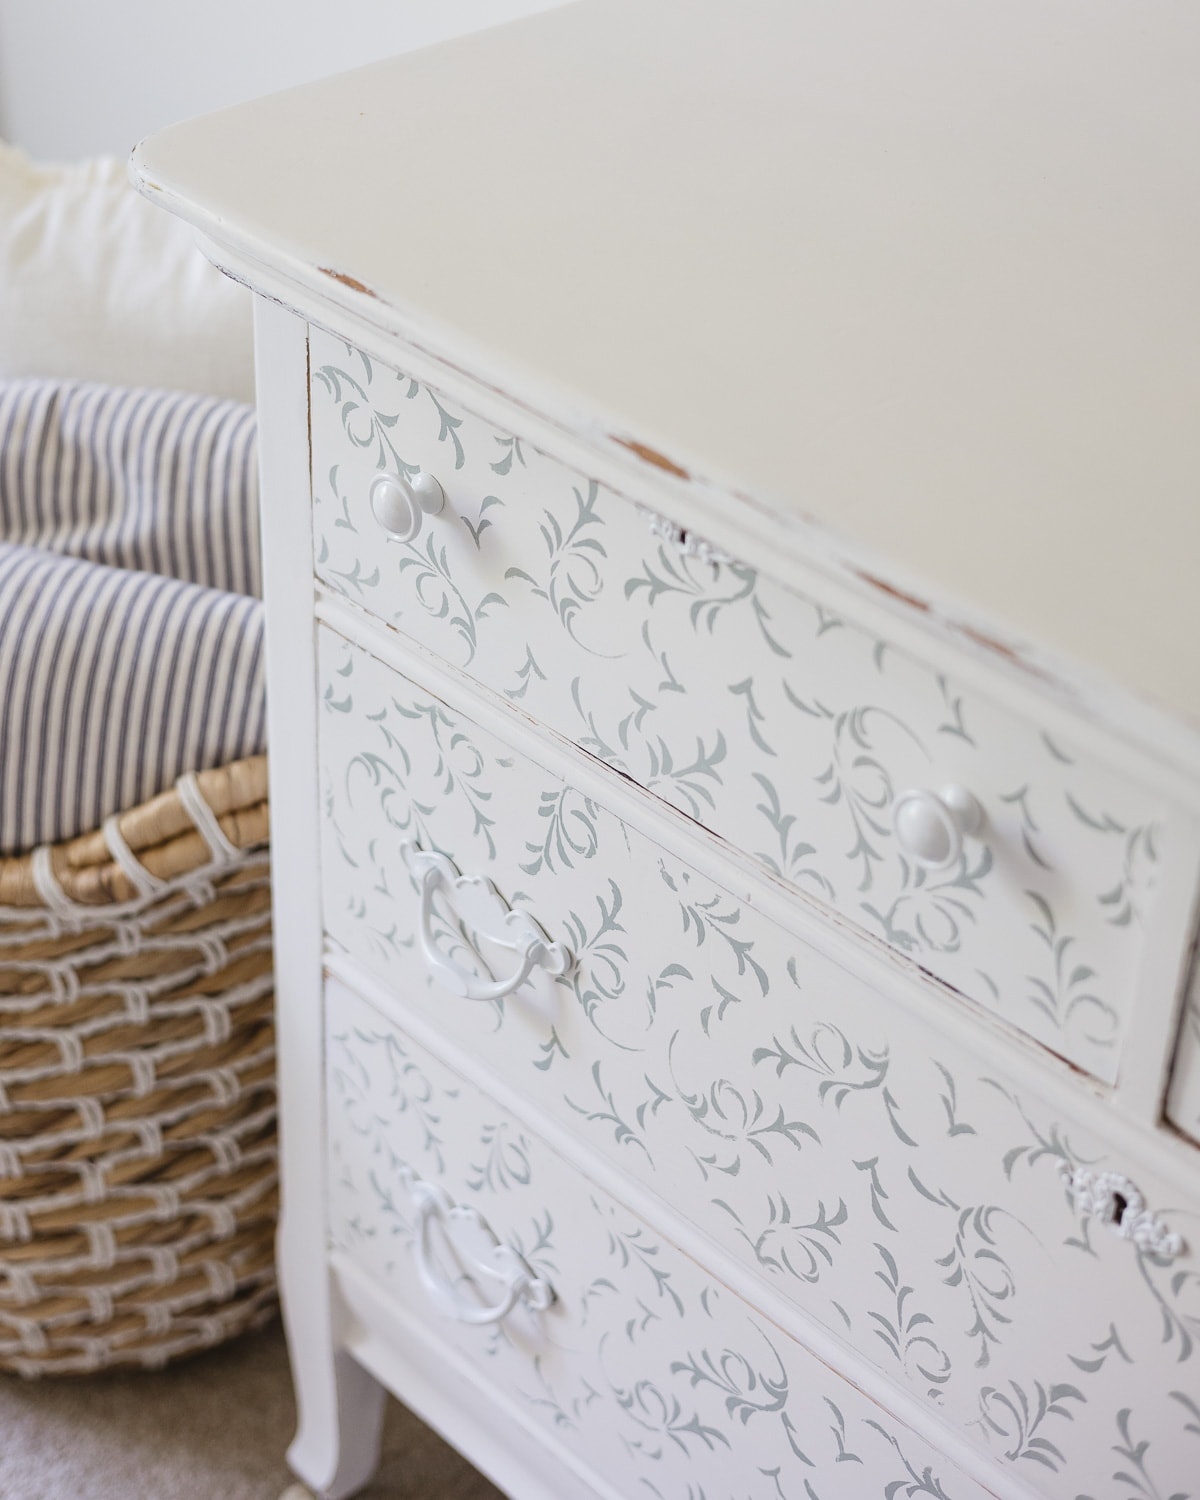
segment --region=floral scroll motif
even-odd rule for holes
[[[845,1465],[854,1473],[855,1493],[987,1500],[987,1493],[785,1336],[618,1204],[587,1185],[565,1161],[349,993],[337,992],[330,1081],[331,1227],[333,1245],[371,1278],[382,1296],[398,1303],[535,1425],[547,1429],[615,1493],[730,1500],[750,1494],[821,1497],[844,1493]],[[416,1273],[419,1231],[409,1183],[418,1175],[484,1221],[510,1260],[554,1285],[554,1301],[516,1300],[512,1310],[490,1329],[446,1316]],[[435,1174],[425,1125],[395,1086],[396,1077],[421,1077],[423,1106],[448,1126]],[[470,1287],[457,1285],[452,1300],[470,1307]]]
[[[321,582],[517,704],[524,712],[758,859],[774,877],[885,942],[946,985],[1105,1081],[1114,1080],[1156,890],[1164,800],[811,597],[788,588],[696,537],[678,518],[658,517],[419,383],[314,330],[312,349],[314,526]],[[907,859],[897,844],[890,811],[900,793],[954,781],[970,789],[985,809],[986,827],[950,869],[932,874]],[[376,473],[420,470],[437,474],[448,498],[444,512],[412,544],[385,544],[365,498]],[[540,840],[546,858],[573,845],[564,824],[565,845]]]
[[[445,1036],[507,1081],[543,1116],[687,1221],[799,1319],[819,1322],[1056,1500],[1055,1474],[1099,1496],[1111,1493],[1114,1461],[1095,1433],[1112,1429],[1135,1387],[1134,1428],[1152,1443],[1155,1466],[1177,1450],[1174,1391],[1197,1401],[1200,1279],[1184,1247],[1172,1262],[1068,1209],[1058,1172],[1111,1170],[1103,1143],[1009,1082],[982,1074],[978,1063],[811,945],[769,922],[751,901],[689,867],[594,801],[350,645],[323,632],[320,646],[324,880],[329,934]],[[455,1001],[425,973],[412,939],[417,904],[399,852],[411,828],[464,871],[483,872],[577,958],[571,973],[507,997],[501,1012]],[[604,1231],[615,1265],[592,1273],[585,1298],[591,1329],[609,1328],[604,1381],[524,1386],[562,1420],[586,1426],[586,1413],[622,1392],[638,1453],[669,1452],[681,1443],[709,1451],[691,1422],[731,1435],[700,1401],[716,1384],[609,1365],[616,1290],[637,1272],[638,1296],[621,1318],[620,1339],[650,1339],[679,1312],[649,1230],[629,1239],[613,1219]],[[537,1183],[537,1132],[483,1133],[461,1164],[461,1180],[490,1195],[517,1198]],[[705,1372],[729,1348],[750,1359],[746,1345],[682,1336],[670,1357]],[[796,1459],[778,1413],[779,1454],[761,1468],[764,1495]],[[922,1494],[924,1463],[910,1475],[890,1448],[893,1480]],[[789,1414],[797,1448],[812,1457],[813,1429]],[[432,1146],[445,1151],[446,1127],[426,1106]],[[534,1215],[513,1231],[534,1244]],[[849,1453],[862,1451],[861,1435],[842,1434]],[[368,1119],[346,1092],[347,1118]]]

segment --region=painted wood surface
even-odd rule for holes
[[[810,1356],[515,1122],[500,1108],[346,989],[331,983],[328,998],[330,1220],[333,1249],[366,1271],[396,1305],[408,1310],[575,1454],[615,1496],[640,1492],[680,1500],[753,1494],[768,1497],[828,1495],[941,1497],[945,1500],[981,1500],[986,1494],[921,1440]],[[413,1177],[480,1213],[492,1231],[554,1287],[554,1301],[544,1313],[520,1307],[500,1322],[475,1328],[440,1312],[425,1290],[415,1260],[420,1231]],[[455,1252],[463,1240],[433,1232],[430,1257],[438,1275],[468,1298]]]
[[[1200,1400],[1196,1339],[1200,1292],[1195,1257],[1164,1242],[1140,1250],[1069,1197],[1062,1171],[1129,1171],[1118,1146],[1078,1126],[1064,1098],[1048,1099],[896,1012],[889,1000],[653,844],[597,804],[357,648],[320,632],[324,916],[331,936],[393,991],[573,1135],[684,1216],[755,1276],[963,1430],[991,1456],[1052,1496],[1075,1495],[1084,1475],[1103,1492],[1108,1439],[1137,1384],[1162,1462],[1181,1484],[1195,1456],[1164,1417]],[[436,980],[421,952],[420,900],[409,845],[446,854],[464,876],[492,875],[502,899],[527,911],[574,956],[568,975],[542,975],[496,1004],[467,1000]],[[463,903],[439,894],[426,934],[447,961],[484,978],[510,970],[512,958],[481,945]],[[1164,1228],[1200,1243],[1197,1207],[1139,1172],[1139,1187]]]
[[[270,754],[273,919],[275,930],[275,982],[279,1093],[281,1205],[277,1249],[280,1292],[298,1409],[298,1430],[287,1457],[295,1471],[328,1500],[352,1494],[371,1476],[378,1459],[385,1390],[342,1350],[325,1249],[324,1110],[312,1106],[323,1094],[322,950],[314,687],[316,678],[311,538],[306,527],[295,525],[290,500],[309,491],[307,452],[307,329],[276,304],[258,298],[255,308],[257,406],[259,418],[269,743],[307,745],[310,753]]]
[[[378,365],[361,351],[315,329],[311,375],[315,561],[321,580],[742,849],[804,897],[829,907],[1066,1059],[1110,1083],[1117,1077],[1159,880],[1159,848],[1170,837],[1196,840],[1188,819],[1157,793],[1113,773],[1092,746],[1011,714],[960,678],[950,677],[827,606],[680,532],[421,382]],[[891,816],[900,793],[957,782],[980,799],[986,824],[948,869],[925,871],[899,848]],[[371,511],[370,487],[380,471],[437,476],[448,500],[411,543],[393,542]]]
[[[628,444],[675,475],[683,502],[710,481],[739,522],[812,523],[849,543],[863,565],[923,599],[975,607],[1016,652],[1042,643],[1188,715],[1200,718],[1200,604],[1191,585],[1200,536],[1195,497],[1200,353],[1193,268],[1200,253],[1197,75],[1200,17],[1180,0],[1047,7],[1030,0],[980,12],[943,0],[835,8],[777,0],[586,0],[553,13],[164,132],[138,150],[134,169],[141,183],[225,245],[282,271],[303,299],[330,296],[355,314],[439,352],[572,429]]]
[[[1200,960],[1196,960],[1186,993],[1180,1025],[1179,1042],[1167,1100],[1166,1114],[1172,1123],[1194,1141],[1200,1143]]]

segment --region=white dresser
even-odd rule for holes
[[[192,222],[216,262],[257,290],[284,1197],[280,1268],[302,1421],[290,1461],[315,1491],[347,1496],[371,1475],[386,1386],[518,1500],[1195,1499],[1200,1491],[1200,985],[1191,979],[1200,857],[1200,347],[1199,18],[1182,5],[766,0],[586,0],[539,17],[167,131],[137,149],[140,188]]]

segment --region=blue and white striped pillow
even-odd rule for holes
[[[0,853],[14,853],[85,831],[167,787],[184,771],[206,769],[266,747],[259,568],[255,421],[252,408],[210,398],[45,381],[0,382]]]

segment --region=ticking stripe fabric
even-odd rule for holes
[[[204,397],[44,381],[0,382],[0,853],[12,854],[77,834],[169,787],[184,771],[206,769],[265,749],[264,683],[259,572],[255,420],[252,408]]]
[[[251,596],[260,594],[256,426],[252,407],[198,395],[47,380],[0,381],[0,539]]]

